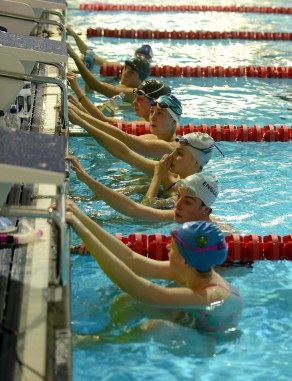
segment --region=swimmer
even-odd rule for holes
[[[173,322],[198,331],[203,334],[219,336],[220,337],[233,335],[239,320],[243,307],[243,301],[238,292],[214,270],[214,267],[221,264],[226,260],[228,251],[224,236],[220,229],[212,223],[204,221],[193,221],[186,223],[171,232],[172,240],[168,247],[169,261],[159,261],[148,258],[134,252],[118,239],[107,232],[83,213],[74,203],[68,203],[67,208],[67,221],[79,237],[83,239],[88,250],[108,277],[135,300],[150,306],[153,310],[157,307],[169,311],[165,318]],[[175,287],[163,287],[148,279],[162,279],[175,282]],[[151,320],[149,325],[153,327]]]
[[[89,46],[79,35],[79,34],[74,31],[72,27],[68,26],[66,28],[67,31],[67,35],[72,36],[74,39],[81,54],[84,56],[86,55],[86,52],[92,50]],[[143,45],[135,50],[134,55],[135,56],[142,56],[148,60],[150,63],[153,58],[153,52],[151,46],[147,44],[143,44]],[[118,62],[114,61],[110,61],[96,54],[94,54],[94,65],[108,64],[109,65],[118,64]]]
[[[155,186],[156,192],[161,182],[164,187],[164,196],[171,196],[177,192],[177,183],[179,179],[184,179],[192,174],[201,172],[202,168],[207,164],[211,157],[214,146],[214,140],[207,134],[198,132],[184,135],[184,142],[191,141],[197,145],[188,145],[177,142],[177,148],[169,155],[168,155],[162,159],[167,162],[167,167],[164,167],[163,176],[156,177],[157,162],[139,155],[119,141],[115,149],[119,149],[119,158],[124,158],[125,161],[134,165],[146,173],[152,173],[154,176],[154,180],[150,184],[154,187],[153,183],[156,182]],[[73,164],[72,168],[76,173],[79,179],[83,181],[85,171],[75,157],[69,156],[66,159]],[[159,185],[157,183],[157,177],[159,180]],[[124,153],[128,151],[128,156]],[[111,153],[112,153],[114,148],[112,147]],[[148,190],[148,196],[151,196]]]
[[[171,93],[171,89],[168,85],[161,81],[156,79],[147,79],[140,84],[134,91],[135,97],[133,103],[136,115],[148,121],[149,121],[150,117],[151,107],[151,101],[155,100],[164,95],[168,95]]]
[[[110,124],[99,121],[75,108],[70,106],[69,109],[69,118],[72,123],[82,127],[101,145],[111,154],[121,160],[140,169],[144,172],[153,174],[154,170],[154,164],[153,160],[147,159],[141,155],[156,157],[160,157],[165,154],[172,152],[177,145],[176,138],[176,125],[182,112],[181,102],[173,95],[163,95],[156,100],[152,100],[152,105],[150,111],[150,134],[138,136],[128,134]]]
[[[192,156],[199,166],[199,169],[197,166],[197,172],[200,172],[209,161],[211,157],[214,146],[218,149],[220,153],[224,156],[222,152],[214,143],[213,139],[207,133],[191,133],[183,136],[177,136],[176,139],[180,144],[180,148],[176,150],[177,155],[183,157],[184,151],[180,152],[181,147],[187,147],[191,156]],[[171,201],[171,199],[162,199],[158,197],[161,182],[162,184],[169,175],[169,171],[173,171],[174,165],[174,161],[170,155],[164,155],[160,161],[155,163],[154,174],[147,192],[142,201],[143,204],[158,208],[165,208]],[[174,196],[177,192],[177,182],[175,181],[168,187],[166,192],[168,196]],[[185,161],[181,161],[183,166]]]
[[[67,26],[67,34],[73,37],[76,43],[79,50],[82,54],[82,61],[86,63],[87,68],[91,71],[93,70],[95,65],[107,64],[108,65],[119,65],[119,63],[114,61],[110,61],[100,56],[95,54],[85,41],[81,39],[81,37],[69,26]],[[134,53],[134,57],[142,56],[150,62],[152,61],[153,56],[153,52],[151,46],[147,44],[145,44],[140,47],[136,49]],[[93,92],[86,82],[84,88],[85,92]],[[117,77],[107,77],[105,82],[113,82]]]
[[[189,221],[200,220],[211,221],[210,215],[212,212],[211,206],[216,200],[219,190],[218,182],[216,178],[212,173],[206,172],[198,173],[190,176],[183,180],[179,180],[177,185],[178,189],[177,196],[172,198],[172,208],[167,210],[157,209],[137,203],[130,198],[102,184],[89,176],[83,168],[75,161],[71,161],[73,166],[72,168],[76,173],[78,178],[86,184],[94,193],[97,198],[103,200],[111,207],[120,213],[128,216],[134,218],[165,221],[175,221],[181,224]]]
[[[148,60],[141,56],[140,56],[125,60],[125,64],[124,66],[119,84],[115,85],[111,84],[98,80],[95,76],[86,66],[68,43],[67,48],[69,54],[75,62],[81,76],[91,89],[96,91],[105,96],[110,98],[114,96],[123,92],[125,94],[124,101],[129,102],[133,102],[134,98],[133,90],[139,86],[143,80],[150,76],[150,65]],[[71,72],[68,73],[71,75]],[[86,96],[84,93],[84,97]]]
[[[158,98],[163,95],[171,94],[171,88],[163,82],[159,80],[155,79],[145,79],[134,91],[134,97],[133,106],[135,110],[136,117],[142,118],[147,121],[149,121],[150,112],[151,106],[150,101]],[[75,74],[71,72],[67,74],[67,78],[71,88],[75,93],[78,99],[80,99],[80,104],[70,93],[69,99],[77,108],[84,112],[88,112],[90,114],[94,117],[104,122],[112,123],[123,122],[123,120],[105,116],[91,101],[89,97],[85,97],[85,95],[78,83],[77,78]]]
[[[212,204],[216,201],[219,191],[219,186],[216,178],[213,174],[206,171],[192,175],[183,180],[177,182],[178,189],[176,197],[169,199],[169,207],[164,209],[160,209],[141,204],[135,201],[123,194],[106,186],[95,180],[86,173],[81,166],[76,163],[78,167],[72,168],[76,173],[78,178],[86,184],[94,193],[97,198],[104,201],[112,208],[122,214],[135,219],[140,219],[160,221],[174,221],[180,224],[191,221],[206,221],[216,223],[227,234],[236,233],[232,226],[224,224],[220,222],[212,216]],[[81,243],[74,247],[72,252],[82,254],[88,254],[85,246]]]

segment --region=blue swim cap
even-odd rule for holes
[[[171,94],[166,94],[168,95],[163,95],[158,98],[159,99],[154,100],[150,100],[151,107],[157,105],[162,108],[166,108],[167,110],[176,122],[178,122],[180,117],[182,113],[182,107],[181,103],[175,96]]]
[[[190,266],[200,271],[204,272],[208,271],[213,267],[222,263],[226,260],[228,252],[228,248],[224,238],[224,235],[218,226],[210,222],[204,221],[194,221],[185,223],[171,233],[175,241],[181,255]]]
[[[143,45],[137,49],[136,48],[135,54],[138,55],[140,54],[144,56],[148,59],[151,60],[153,57],[153,52],[151,46],[147,44],[145,44]]]

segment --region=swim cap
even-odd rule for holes
[[[165,95],[171,93],[171,88],[167,85],[161,81],[156,79],[147,79],[141,83],[137,88],[138,89],[134,89],[134,93],[138,95],[144,96],[150,99],[156,99],[162,95]]]
[[[156,100],[151,100],[150,102],[151,106],[153,106],[157,105],[162,108],[165,108],[177,123],[182,113],[182,108],[181,103],[174,95],[170,94],[167,95],[163,95],[161,96]]]
[[[219,192],[219,186],[218,181],[213,174],[208,172],[202,173],[197,173],[187,177],[184,179],[178,181],[178,186],[184,188],[189,196],[198,197],[206,206],[210,207],[215,202]]]
[[[220,228],[213,223],[205,221],[195,221],[191,222],[187,222],[175,230],[171,233],[175,240],[177,246],[181,255],[190,266],[202,272],[208,271],[215,266],[221,264],[226,260],[228,252],[228,248],[224,238],[224,235]]]
[[[154,56],[153,53],[151,46],[147,44],[145,44],[140,47],[141,48],[136,49],[135,54],[140,54],[144,56],[149,60],[151,60],[153,57]]]
[[[212,137],[206,133],[198,132],[194,132],[185,135],[176,137],[176,141],[183,145],[186,145],[195,160],[203,167],[206,165],[211,158],[214,146],[214,141]]]
[[[150,74],[150,64],[148,60],[144,57],[140,56],[136,56],[138,57],[135,57],[125,61],[125,65],[127,65],[129,66],[138,73],[139,76],[142,81],[146,79]]]

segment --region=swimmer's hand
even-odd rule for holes
[[[69,69],[67,72],[67,78],[69,82],[75,80],[77,80],[77,75],[71,71]]]
[[[75,125],[79,125],[82,126],[82,119],[78,114],[74,108],[69,105],[68,114],[70,122]]]
[[[67,35],[72,36],[76,34],[72,28],[71,28],[68,24],[66,28],[67,34]]]
[[[67,155],[66,160],[71,163],[71,168],[76,174],[78,179],[81,181],[85,182],[85,180],[89,177],[90,177],[85,170],[80,164],[78,159],[76,157],[72,156],[68,156]]]
[[[68,94],[68,101],[69,101],[68,105],[70,108],[72,104],[73,105],[78,108],[80,109],[80,105],[78,101],[72,94]]]
[[[81,115],[83,112],[84,111],[80,108],[80,104],[74,97],[72,97],[72,101],[70,97],[70,102],[68,102],[68,111],[71,110],[76,114],[81,117]],[[82,108],[82,105],[81,106]]]
[[[163,179],[167,177],[170,170],[171,166],[173,162],[173,155],[171,154],[165,154],[160,161],[155,164],[154,175],[155,176],[162,180]]]
[[[71,71],[67,71],[67,79],[70,86],[72,90],[76,93],[82,91],[78,83],[77,77],[76,74]]]

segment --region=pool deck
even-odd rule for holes
[[[23,20],[20,11],[12,17],[0,6],[0,25],[4,26],[7,15],[8,25],[31,24],[33,30],[24,37],[22,41],[40,41],[40,55],[33,64],[33,69],[25,72],[14,72],[12,64],[8,73],[5,67],[0,70],[0,83],[18,82],[22,84],[19,79],[31,82],[32,108],[31,116],[25,120],[20,131],[8,132],[15,135],[11,140],[11,148],[9,157],[0,154],[0,167],[1,171],[0,188],[3,197],[6,183],[10,183],[8,197],[0,206],[0,214],[8,216],[18,228],[23,220],[27,221],[33,230],[40,229],[44,233],[40,240],[23,245],[0,243],[0,369],[1,381],[36,380],[44,379],[57,380],[71,380],[70,280],[69,267],[69,237],[65,221],[64,203],[67,192],[67,182],[65,166],[65,156],[67,149],[68,128],[66,72],[66,63],[64,33],[66,16],[65,1],[50,1],[22,0],[36,14],[27,14]],[[20,62],[27,60],[35,51],[28,47],[13,46],[8,42],[5,46],[1,42],[0,53],[18,58]],[[51,160],[41,144],[32,145],[41,137],[50,144],[57,143],[55,160]],[[15,146],[18,138],[23,137],[23,152]],[[59,55],[50,53],[54,45],[63,49]],[[31,165],[18,162],[22,155],[32,161]],[[47,165],[47,171],[40,170],[36,164],[40,162]],[[48,209],[53,202],[57,202],[57,210],[53,211]],[[21,30],[10,33],[22,35]],[[49,45],[49,53],[42,45]],[[41,35],[44,27],[46,36]],[[55,165],[59,159],[61,166]],[[44,5],[48,8],[42,13]]]

